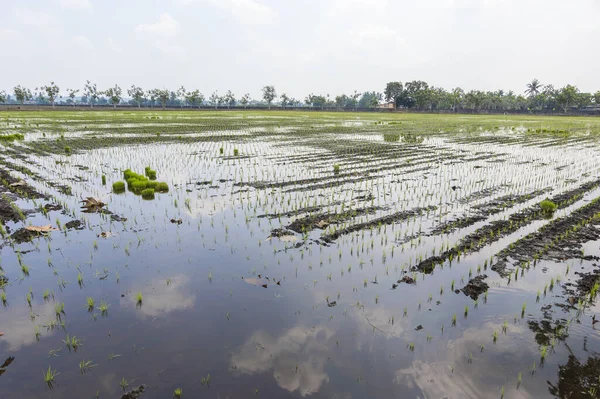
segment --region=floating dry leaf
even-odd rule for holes
[[[298,238],[296,236],[292,235],[284,235],[277,237],[283,242],[293,242],[297,241]]]
[[[101,208],[107,205],[100,200],[92,197],[87,197],[86,199],[82,199],[81,203],[83,203],[82,207],[85,208]]]
[[[13,187],[26,186],[27,184],[24,180],[20,180],[17,182],[13,183],[9,185],[9,187]]]
[[[42,226],[26,226],[25,229],[29,231],[35,232],[44,233],[56,230],[58,230],[59,229],[52,227],[49,223],[48,225]]]
[[[102,232],[97,236],[103,238],[107,238],[112,236],[112,233],[110,232]]]

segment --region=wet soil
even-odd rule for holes
[[[474,300],[477,300],[480,295],[488,290],[489,288],[488,284],[483,281],[489,276],[485,275],[480,275],[473,278],[468,282],[466,286],[461,289],[464,294],[470,297]]]

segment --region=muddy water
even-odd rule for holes
[[[600,337],[590,321],[599,308],[593,304],[577,317],[576,310],[545,306],[564,302],[563,284],[576,280],[575,271],[595,269],[595,262],[565,259],[559,262],[541,261],[509,282],[490,270],[487,260],[510,243],[550,221],[534,221],[513,233],[424,274],[411,270],[420,260],[453,245],[481,226],[538,203],[546,195],[513,206],[473,226],[443,235],[426,235],[436,224],[476,212],[471,207],[508,194],[519,194],[552,187],[554,195],[598,177],[597,150],[574,146],[567,149],[501,144],[496,147],[434,138],[417,145],[430,152],[450,152],[460,163],[433,160],[423,165],[429,168],[395,175],[393,171],[373,172],[366,179],[330,188],[310,185],[337,181],[333,173],[325,177],[314,171],[315,166],[326,168],[337,161],[314,158],[280,164],[268,157],[302,155],[327,150],[327,143],[280,147],[276,142],[242,138],[236,141],[114,147],[35,158],[35,163],[11,158],[16,165],[26,165],[42,178],[36,181],[24,176],[34,187],[55,197],[65,210],[30,215],[25,224],[61,226],[62,230],[24,244],[3,244],[0,263],[9,282],[5,288],[7,304],[0,309],[0,362],[11,355],[15,358],[0,377],[0,398],[117,397],[142,383],[148,386],[143,398],[167,398],[180,386],[185,397],[296,397],[353,398],[426,397],[516,398],[565,396],[574,377],[559,379],[559,370],[577,369],[573,357],[583,364],[600,350]],[[262,218],[256,216],[291,211],[312,206],[337,215],[355,207],[378,206],[381,210],[303,233],[270,238],[272,230],[288,225],[298,216]],[[130,192],[112,195],[110,187],[127,167],[141,174],[147,164],[157,171],[159,181],[167,181],[171,189],[148,202]],[[315,243],[323,234],[398,212],[433,205],[437,209],[391,224],[378,224],[339,237],[328,246]],[[103,198],[109,211],[127,221],[112,220],[109,214],[81,213],[77,205],[81,195]],[[458,290],[477,274],[486,274],[489,291],[475,302]],[[534,330],[546,317],[563,322],[569,332],[552,341]],[[321,180],[289,186],[260,189],[234,183],[291,181],[313,179]],[[390,161],[374,154],[354,171],[364,173]],[[599,195],[594,190],[554,216],[566,215]],[[59,372],[52,390],[44,383],[41,373],[49,367]],[[110,305],[106,313],[87,310],[87,297]],[[68,333],[84,340],[75,353],[62,343]],[[63,195],[47,183],[67,181],[74,195]],[[57,320],[55,305],[64,302],[63,327],[50,327]],[[585,243],[585,255],[598,255],[598,242]],[[489,163],[480,155],[483,150],[502,159],[503,163]],[[64,224],[75,219],[84,222],[82,230],[66,229]],[[537,292],[559,277],[560,281],[537,300]],[[95,366],[82,374],[79,363],[90,359]],[[20,200],[15,203],[23,209],[36,208],[32,201]],[[330,152],[346,163],[353,152],[343,153]],[[416,279],[416,284],[396,283],[405,276]],[[360,134],[347,138],[349,146],[362,139]],[[141,305],[134,299],[139,291],[144,296]],[[23,224],[8,222],[13,232]],[[365,143],[380,139],[365,134]],[[29,267],[29,276],[23,274],[21,263]],[[101,185],[101,175],[107,175],[107,186]],[[543,362],[540,353],[545,345],[547,353]],[[355,199],[370,193],[374,199]],[[240,157],[232,157],[234,148],[239,149]],[[44,301],[45,289],[53,295]]]

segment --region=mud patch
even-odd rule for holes
[[[489,288],[488,284],[483,281],[489,276],[485,275],[480,275],[475,277],[468,282],[466,286],[461,289],[462,292],[473,300],[477,300],[480,295],[488,290]]]

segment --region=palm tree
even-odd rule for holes
[[[538,79],[533,79],[531,82],[526,85],[527,89],[525,90],[525,94],[527,94],[531,97],[533,97],[539,94],[542,87],[543,86]]]

